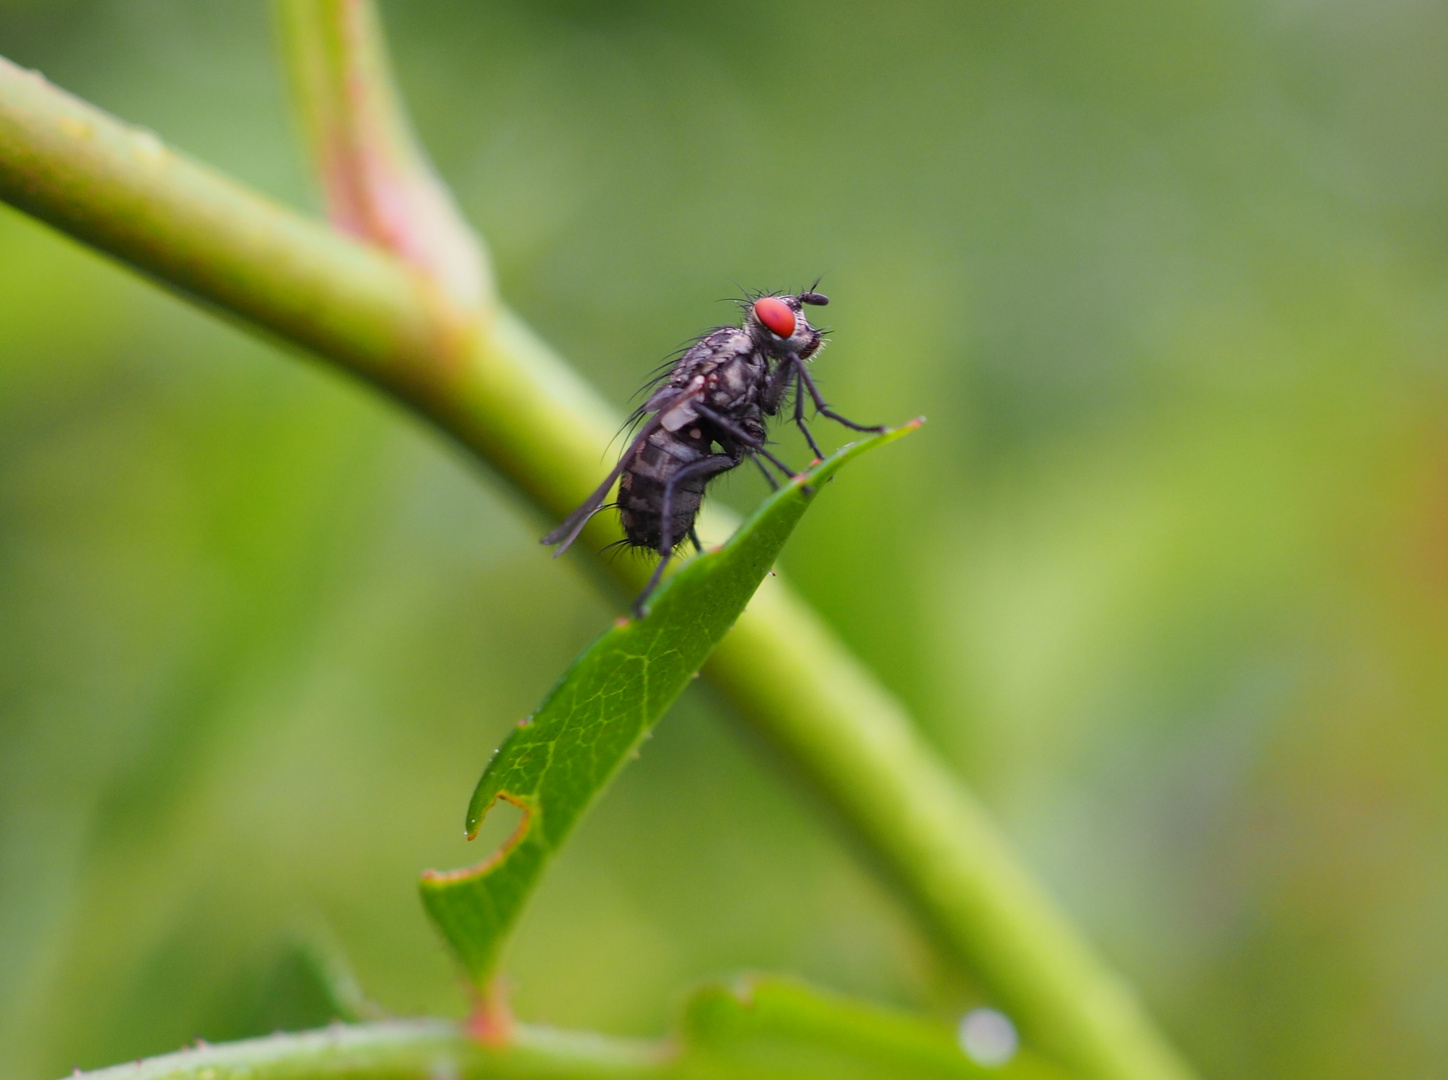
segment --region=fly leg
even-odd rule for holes
[[[825,455],[818,445],[806,423],[804,399],[805,391],[798,367],[796,371],[795,386],[794,421],[802,432],[816,460],[823,460]]]
[[[688,531],[688,537],[695,549],[696,553],[702,553],[703,547],[695,527],[691,525]]]
[[[794,365],[798,379],[808,391],[819,414],[830,418],[853,430],[878,433],[888,430],[885,425],[875,426],[861,425],[845,418],[829,408],[807,371],[803,362],[797,354],[791,353],[789,359]]]
[[[676,542],[672,535],[674,492],[678,483],[685,479],[701,475],[707,478],[735,467],[740,462],[737,455],[715,454],[684,466],[666,481],[662,498],[660,528],[659,562],[645,587],[634,601],[632,610],[635,617],[641,619],[645,616],[644,604],[659,583],[666,567],[673,556]],[[697,546],[698,540],[691,523],[688,531]]]
[[[799,475],[792,470],[765,448],[763,439],[751,434],[727,418],[700,404],[696,403],[694,407],[700,414],[751,450],[755,454],[763,456],[783,472],[791,479]],[[811,485],[806,484],[801,487],[802,494],[812,496],[815,492]],[[778,485],[760,465],[770,482],[773,490],[778,491]]]
[[[708,420],[722,431],[767,460],[791,479],[798,474],[784,463],[767,449],[763,439],[747,432],[732,420],[696,401],[693,406],[700,416]]]
[[[667,565],[672,557],[672,547],[667,551],[662,553],[660,560],[648,582],[633,603],[632,611],[635,618],[640,619],[645,618],[644,604],[646,600],[657,586]]]
[[[749,459],[756,465],[770,487],[772,491],[779,491],[779,484],[773,475],[755,455],[751,454]]]

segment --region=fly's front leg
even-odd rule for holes
[[[795,368],[798,378],[809,392],[818,413],[832,419],[853,430],[864,432],[880,433],[888,430],[887,425],[873,426],[862,425],[847,419],[830,409],[809,375],[803,362],[798,355],[792,353],[789,358]]]
[[[804,401],[805,389],[797,368],[795,380],[795,390],[794,421],[802,432],[816,460],[823,460],[824,454],[816,442],[806,422],[804,408]],[[800,363],[796,357],[796,364]]]

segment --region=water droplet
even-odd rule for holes
[[[979,1008],[966,1014],[959,1025],[958,1036],[961,1047],[968,1057],[981,1066],[996,1066],[1005,1064],[1015,1056],[1019,1046],[1019,1038],[1015,1027],[1009,1018],[995,1009]]]
[[[456,1064],[449,1059],[444,1058],[433,1061],[428,1073],[429,1080],[459,1080],[460,1073]]]

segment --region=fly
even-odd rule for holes
[[[773,488],[779,487],[765,461],[790,479],[797,474],[766,447],[767,419],[778,415],[793,392],[793,418],[817,459],[824,456],[805,420],[805,397],[807,393],[817,412],[857,431],[878,432],[886,428],[856,424],[830,409],[809,374],[808,363],[824,343],[821,331],[811,326],[802,308],[828,305],[828,298],[812,289],[796,294],[762,294],[745,301],[743,325],[715,328],[687,349],[634,416],[645,422],[604,481],[560,526],[541,539],[544,544],[556,545],[555,558],[570,546],[593,515],[610,506],[619,509],[625,545],[658,553],[661,562],[632,606],[636,617],[643,617],[645,601],[657,585],[678,544],[687,538],[701,548],[694,525],[708,481],[752,458]],[[615,503],[605,502],[616,481],[619,491]]]

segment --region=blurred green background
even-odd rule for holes
[[[506,297],[621,407],[647,370],[698,329],[731,318],[734,287],[799,287],[824,272],[834,343],[816,369],[840,409],[869,422],[930,414],[924,434],[851,467],[802,525],[784,567],[992,805],[1025,856],[1209,1077],[1441,1077],[1448,1051],[1448,342],[1448,8],[1421,0],[1063,3],[385,2],[400,77],[439,166],[490,241]],[[414,893],[418,872],[478,857],[461,839],[464,802],[492,747],[617,609],[578,560],[551,561],[535,541],[546,522],[435,435],[361,387],[196,309],[8,210],[0,210],[0,1074],[33,1080],[293,1021],[277,1012],[288,942],[326,927],[389,1009],[459,1014],[465,999]],[[619,1032],[657,1033],[692,979],[751,967],[791,971],[836,988],[951,1016],[974,999],[815,807],[701,684],[675,709],[547,878],[505,962],[524,1018]],[[0,3],[0,52],[287,202],[315,208],[262,4],[144,0]],[[718,497],[748,510],[760,481],[740,475]]]

